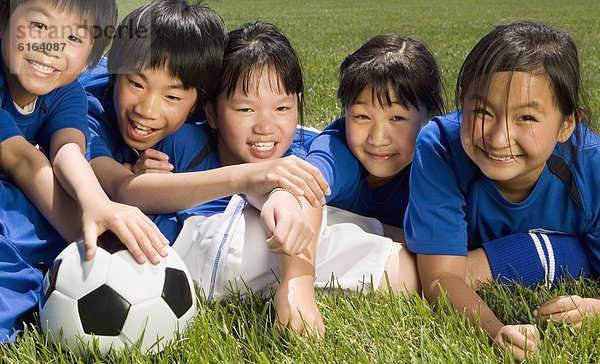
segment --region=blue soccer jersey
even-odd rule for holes
[[[135,163],[138,153],[135,149],[126,144],[120,133],[117,123],[116,114],[112,97],[113,90],[109,88],[109,80],[106,59],[102,59],[96,68],[81,75],[79,79],[88,93],[88,118],[90,134],[86,150],[86,158],[90,161],[99,157],[110,157],[119,163]],[[162,150],[164,143],[173,144],[169,140],[173,138],[182,143],[181,147],[195,151],[196,140],[192,139],[197,126],[185,123],[181,128],[152,147],[153,149]],[[172,244],[179,233],[182,225],[177,222],[173,214],[148,215],[154,222]],[[170,162],[177,166],[176,156]],[[173,172],[177,172],[176,168]]]
[[[408,201],[408,188],[410,165],[398,174],[394,179],[383,186],[371,190],[366,180],[368,172],[354,156],[347,145],[345,134],[345,118],[337,120],[331,124],[312,142],[308,156],[306,160],[318,168],[328,183],[332,192],[327,198],[328,205],[344,209],[360,215],[377,218],[381,222],[394,226],[402,227],[405,212]]]
[[[409,250],[421,254],[466,255],[468,250],[474,249],[491,240],[517,233],[524,233],[541,229],[580,237],[585,240],[592,267],[596,272],[600,271],[600,187],[600,138],[585,127],[579,126],[580,142],[578,147],[573,136],[567,143],[558,143],[547,163],[535,187],[527,199],[520,203],[514,203],[505,199],[498,190],[493,181],[486,177],[464,152],[460,139],[461,112],[455,112],[445,116],[432,119],[419,134],[412,166],[410,181],[411,193],[405,219],[405,232]],[[570,153],[576,145],[576,154]]]
[[[21,113],[14,103],[4,76],[4,72],[0,70],[0,97],[1,109],[5,110],[11,116],[25,138],[33,144],[38,144],[44,152],[48,152],[52,135],[57,131],[66,128],[74,128],[81,131],[87,139],[89,134],[86,120],[87,104],[85,92],[79,82],[75,81],[63,87],[56,89],[45,95],[40,96],[36,99],[34,112],[26,115]],[[6,139],[4,132],[0,132],[0,142]],[[0,118],[4,119],[6,114],[0,114]],[[1,125],[5,124],[3,119]],[[8,137],[15,136],[7,134]]]

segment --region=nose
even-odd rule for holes
[[[40,37],[38,47],[39,52],[43,53],[51,57],[58,57],[63,47],[61,43],[57,41],[56,37],[53,36],[48,33]]]
[[[134,107],[134,112],[139,115],[145,119],[157,119],[159,116],[159,111],[160,107],[159,104],[160,100],[159,95],[152,93],[146,93],[140,96],[136,103]]]
[[[510,147],[510,126],[504,118],[496,120],[492,121],[486,121],[483,127],[484,132],[484,136],[483,136],[486,147],[497,150]]]
[[[374,121],[371,126],[369,130],[368,139],[367,138],[368,143],[374,146],[385,146],[389,144],[391,140],[390,136],[390,132],[388,126],[386,122]]]
[[[256,115],[258,121],[254,125],[253,130],[256,134],[265,135],[269,135],[275,132],[275,123],[270,116],[263,113],[259,113],[261,114]]]

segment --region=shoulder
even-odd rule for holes
[[[296,132],[294,138],[290,147],[284,156],[293,155],[297,156],[305,160],[311,145],[315,138],[319,135],[320,131],[314,128],[297,125]]]
[[[201,170],[213,168],[213,159],[214,153],[211,149],[209,143],[209,138],[205,126],[191,123],[184,123],[179,129],[159,142],[154,148],[167,154],[171,162],[175,168],[174,172],[182,172],[196,170]]]
[[[565,183],[572,198],[587,211],[596,211],[600,205],[600,191],[597,186],[600,186],[600,138],[591,130],[583,126],[578,126],[578,139],[574,137],[567,143],[558,144],[549,160],[547,164],[549,169],[554,175]]]
[[[89,69],[81,74],[77,79],[81,84],[84,87],[85,91],[93,95],[98,98],[101,98],[105,93],[108,85],[109,79],[109,75],[107,65],[107,60],[104,56],[100,61],[96,67]]]

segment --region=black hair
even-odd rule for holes
[[[347,56],[340,67],[340,81],[337,95],[341,102],[343,109],[355,103],[360,94],[366,87],[371,86],[374,100],[375,96],[381,106],[392,104],[391,92],[395,94],[398,102],[406,108],[413,106],[418,110],[423,106],[430,116],[444,112],[444,106],[442,82],[439,69],[434,57],[424,44],[413,39],[394,34],[383,34],[371,38],[353,53]]]
[[[303,81],[300,61],[289,41],[274,25],[258,21],[253,23],[247,23],[238,29],[229,32],[223,63],[223,70],[217,90],[212,99],[214,103],[219,93],[226,92],[229,98],[233,95],[240,79],[243,92],[247,94],[255,76],[260,76],[260,72],[275,70],[279,76],[277,85],[271,86],[280,87],[288,94],[296,94],[298,98],[299,123],[303,125],[303,96]]]
[[[456,106],[461,109],[466,93],[475,91],[484,98],[487,97],[492,77],[497,72],[529,72],[535,75],[547,77],[554,97],[554,101],[564,116],[573,115],[575,122],[590,126],[588,108],[583,108],[583,118],[578,117],[582,104],[580,67],[577,48],[572,38],[564,32],[539,23],[527,22],[520,22],[496,27],[479,41],[467,56],[460,70],[456,88]],[[576,142],[581,140],[576,126],[574,133]],[[480,103],[486,103],[483,98]]]
[[[114,31],[118,13],[118,9],[116,0],[42,0],[46,3],[53,6],[60,11],[68,11],[79,14],[84,18],[90,17],[93,22],[88,29],[93,37],[93,45],[88,60],[89,67],[93,67],[98,63],[106,48],[110,42]],[[4,31],[5,27],[9,24],[10,17],[17,7],[32,0],[1,0],[0,9],[0,30]]]
[[[217,86],[221,71],[226,33],[224,22],[218,14],[203,3],[191,4],[184,0],[155,0],[134,10],[124,18],[117,28],[112,45],[108,53],[108,66],[110,77],[110,86],[113,86],[117,74],[122,71],[139,73],[145,69],[168,68],[172,77],[179,79],[185,89],[195,89],[197,93],[197,107],[202,107],[207,102]]]

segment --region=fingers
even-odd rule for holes
[[[152,149],[147,149],[139,156],[137,160],[132,169],[134,174],[153,173],[169,173],[173,170],[174,166],[169,163],[169,159],[168,155],[162,152]]]
[[[95,244],[98,230],[98,223],[103,231],[108,229],[114,232],[120,240],[128,249],[136,261],[141,264],[145,263],[147,258],[151,263],[156,264],[160,263],[160,256],[164,257],[168,255],[165,245],[169,245],[168,241],[153,222],[137,208],[112,202],[109,206],[111,213],[103,215],[97,222],[84,224],[89,229],[85,229],[85,231]]]
[[[97,234],[97,230],[95,225],[88,226],[86,225],[83,230],[84,240],[84,245],[86,249],[86,259],[89,260],[93,259],[95,257],[97,245],[97,236],[100,234]]]
[[[283,254],[291,256],[299,254],[305,251],[313,237],[313,230],[310,225],[300,224],[298,222],[291,219],[280,219],[276,221],[276,225],[271,236],[266,240],[266,244],[273,253],[278,254]]]
[[[309,163],[295,156],[290,156],[282,159],[283,166],[284,170],[277,172],[281,177],[279,183],[280,187],[288,188],[305,197],[314,208],[319,207],[326,203],[325,196],[331,194],[329,186],[319,170]],[[286,168],[288,173],[285,173]]]
[[[539,333],[536,327],[532,325],[507,325],[502,328],[495,340],[500,346],[512,352],[517,361],[522,361],[527,357],[536,352],[536,343],[539,337]]]
[[[534,310],[533,315],[538,316],[541,320],[545,321],[549,320],[558,321],[562,320],[563,314],[573,310],[579,311],[578,307],[583,302],[580,296],[560,296],[559,297],[555,297],[543,303],[538,309]]]

